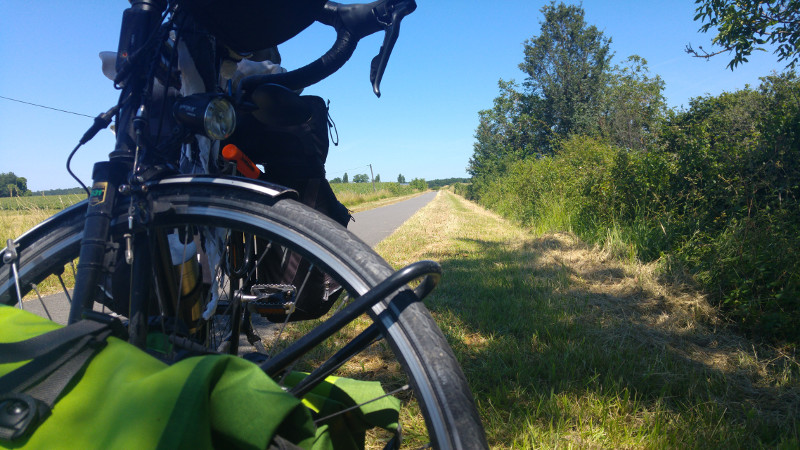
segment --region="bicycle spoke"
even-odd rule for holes
[[[22,296],[19,284],[19,277],[16,262],[11,262],[11,266],[16,287],[17,301],[20,309],[24,309]]]
[[[57,277],[59,281],[65,295],[67,299],[68,303],[72,304],[72,300],[68,290],[62,276],[62,274],[58,274]]]
[[[261,253],[255,264],[249,273],[247,279],[252,280],[255,273],[259,266],[263,263],[264,259],[267,255],[271,248],[273,243],[269,240],[265,249]]]
[[[385,394],[374,398],[360,404],[350,407],[329,415],[321,418],[314,421],[315,425],[318,425],[330,419],[346,413],[353,410],[357,409],[363,406],[376,401],[399,393],[410,389],[410,385],[405,385],[401,387]]]
[[[49,312],[41,295],[36,285],[35,284],[31,284],[31,288],[34,290],[41,305],[48,319],[52,321],[53,319]]]

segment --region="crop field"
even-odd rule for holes
[[[37,196],[17,197],[8,197],[0,198],[0,211],[9,211],[30,212],[40,210],[58,211],[74,204],[85,198],[85,195],[71,194],[69,195]]]

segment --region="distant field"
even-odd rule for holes
[[[87,197],[84,195],[71,194],[67,195],[38,196],[20,197],[10,197],[0,198],[0,211],[26,211],[45,210],[58,211],[78,202]]]

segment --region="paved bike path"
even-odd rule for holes
[[[382,207],[360,212],[353,215],[354,221],[350,222],[347,228],[366,243],[372,247],[391,234],[417,211],[430,202],[438,192],[432,191],[407,200]]]

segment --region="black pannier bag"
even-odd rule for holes
[[[299,33],[313,23],[317,15],[327,0],[186,0],[179,3],[185,8],[205,27],[227,46],[240,53],[253,52],[275,46],[286,41]]]
[[[265,171],[260,179],[294,189],[299,193],[299,201],[326,215],[341,225],[346,227],[351,218],[348,209],[337,200],[325,176],[325,165],[329,147],[329,132],[331,125],[327,103],[319,96],[302,96],[279,85],[264,85],[254,90],[250,97],[258,109],[239,118],[235,134],[222,145],[231,143],[239,147],[254,163],[264,165]],[[274,245],[259,267],[259,282],[294,286],[296,294],[295,309],[289,317],[290,321],[317,318],[327,313],[341,291],[341,286],[312,265],[306,258]],[[284,321],[285,316],[267,315],[271,321]]]

